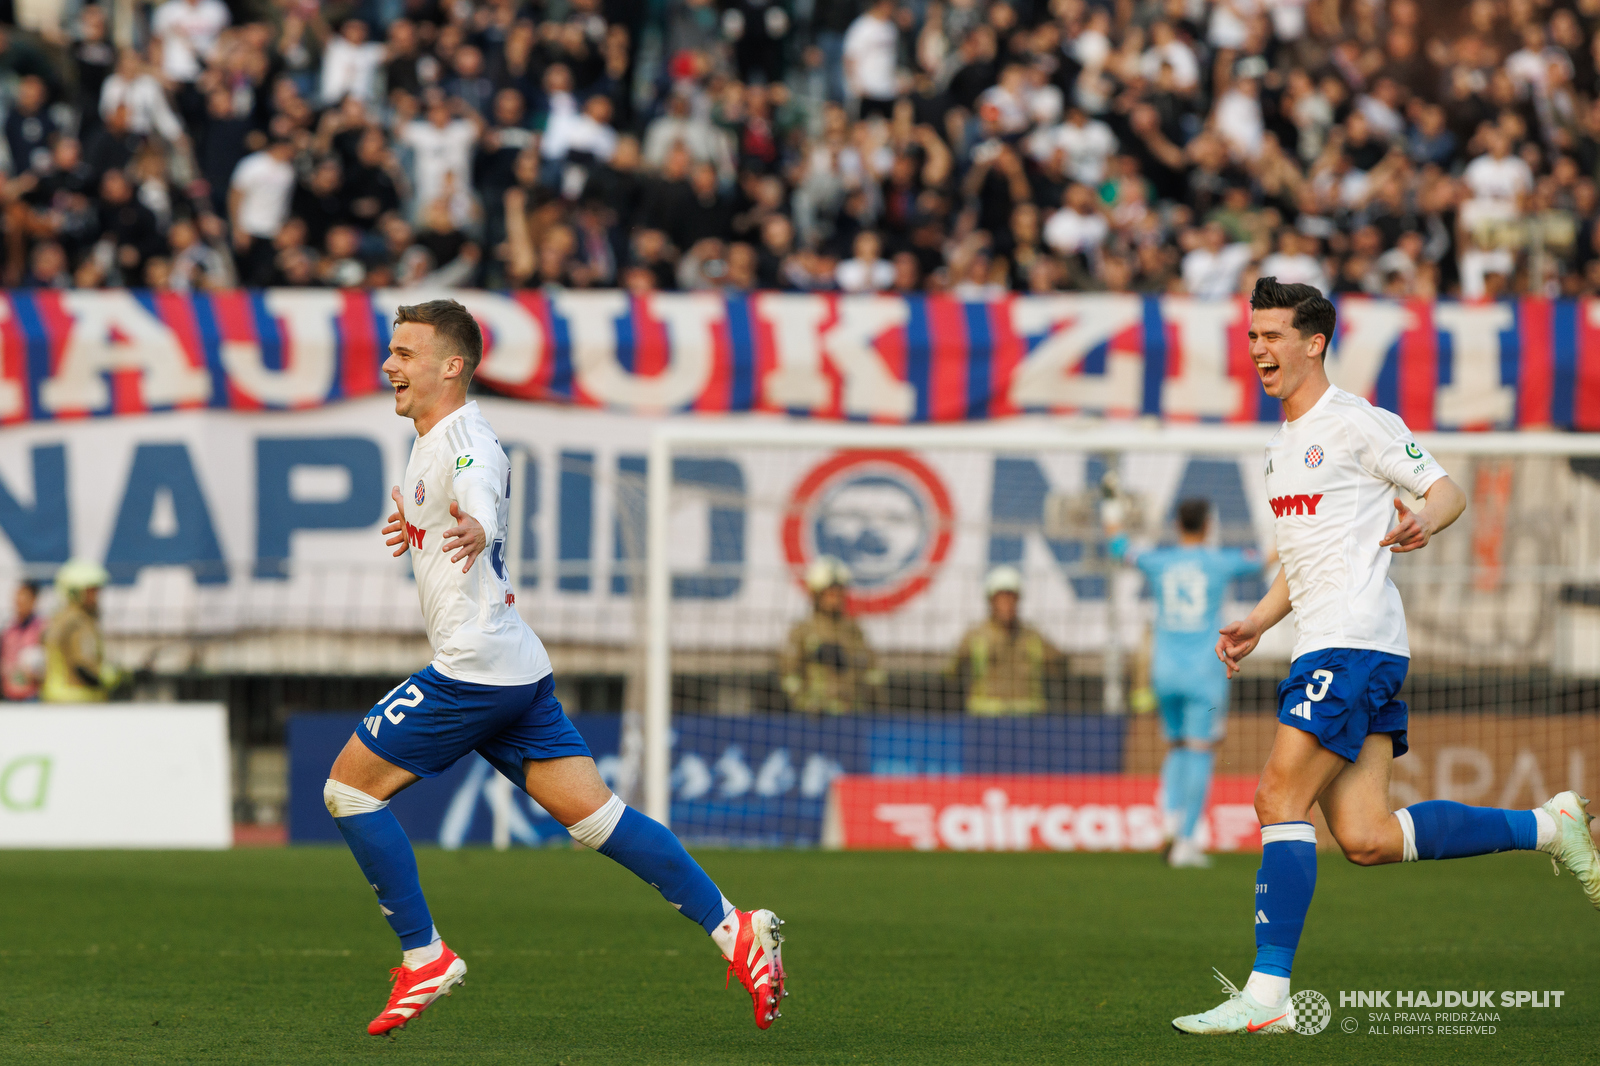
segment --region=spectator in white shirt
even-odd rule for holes
[[[843,41],[843,61],[846,85],[849,95],[859,101],[861,119],[873,115],[890,116],[896,95],[896,62],[899,32],[893,20],[894,0],[874,0],[870,7],[850,24]]]
[[[992,107],[996,124],[1001,135],[1005,136],[1023,133],[1032,124],[1027,104],[1027,71],[1022,65],[1008,64],[1001,72],[998,83],[985,90],[977,99],[978,108]]]
[[[1181,264],[1181,273],[1186,291],[1195,296],[1210,299],[1222,299],[1236,294],[1240,275],[1251,259],[1250,245],[1243,243],[1228,244],[1225,231],[1221,225],[1213,222],[1203,228],[1199,244],[1185,255]]]
[[[245,157],[234,170],[230,184],[228,207],[235,248],[241,255],[239,263],[240,282],[248,286],[261,287],[274,282],[273,240],[288,219],[295,182],[295,173],[292,161],[295,150],[289,141],[276,141],[267,148]]]
[[[1306,23],[1305,9],[1308,5],[1308,0],[1266,0],[1266,6],[1272,22],[1274,36],[1281,42],[1294,42],[1304,35]]]
[[[1282,284],[1308,284],[1325,293],[1329,292],[1329,281],[1322,265],[1312,252],[1316,246],[1315,240],[1300,234],[1293,229],[1285,228],[1279,231],[1279,250],[1263,259],[1260,265],[1260,275],[1277,277]]]
[[[102,85],[99,106],[101,117],[106,120],[120,106],[126,105],[129,131],[143,135],[155,133],[175,144],[185,140],[184,127],[173,111],[161,83],[148,69],[139,54],[134,49],[123,49],[119,54],[115,71]]]
[[[1245,44],[1249,34],[1249,25],[1260,13],[1258,0],[1219,0],[1213,5],[1207,32],[1207,41],[1215,49],[1239,49]]]
[[[413,150],[414,205],[419,208],[430,204],[442,196],[449,197],[451,218],[459,226],[466,225],[472,219],[471,167],[474,148],[478,137],[478,122],[454,115],[448,102],[438,98],[428,109],[427,119],[408,122],[399,129],[399,139]]]
[[[853,243],[853,258],[840,262],[835,271],[836,282],[841,290],[852,293],[882,291],[893,286],[895,278],[894,265],[881,256],[881,242],[876,232],[864,231],[857,235]]]
[[[1090,119],[1081,107],[1074,106],[1067,110],[1065,121],[1060,125],[1039,130],[1029,138],[1030,155],[1041,162],[1048,160],[1057,149],[1065,151],[1068,171],[1073,180],[1091,185],[1098,185],[1105,179],[1107,160],[1118,151],[1119,144],[1110,127],[1097,119]]]
[[[1095,194],[1087,185],[1074,184],[1069,186],[1064,195],[1062,208],[1051,215],[1043,228],[1043,240],[1053,250],[1063,255],[1082,254],[1089,255],[1096,254],[1109,233],[1109,223],[1097,206]]]
[[[209,59],[221,32],[231,24],[231,16],[227,5],[220,0],[168,0],[157,7],[151,22],[151,33],[162,40],[163,73],[171,80],[185,83],[194,81],[201,72],[203,61]]]
[[[557,63],[550,66],[545,73],[543,84],[547,105],[547,116],[544,135],[541,145],[541,154],[546,160],[554,162],[566,158],[572,129],[580,120],[577,98],[572,91],[572,79],[570,69],[564,64]]]
[[[1181,93],[1191,93],[1199,84],[1199,64],[1192,49],[1178,38],[1171,25],[1165,22],[1158,22],[1151,27],[1150,36],[1151,46],[1142,55],[1140,61],[1140,74],[1150,82],[1156,81],[1162,65],[1166,63],[1171,68],[1174,88]]]
[[[1264,121],[1259,99],[1257,82],[1252,78],[1239,78],[1217,101],[1214,116],[1215,125],[1236,160],[1254,161],[1260,156],[1264,131]]]
[[[1545,92],[1548,82],[1548,69],[1551,62],[1563,64],[1570,75],[1572,68],[1571,61],[1563,49],[1547,46],[1544,29],[1538,22],[1530,22],[1522,31],[1523,47],[1506,58],[1503,68],[1519,92],[1541,95]]]
[[[560,125],[552,124],[547,128],[543,143],[543,151],[546,157],[563,159],[573,152],[582,153],[599,162],[610,162],[615,152],[619,136],[611,124],[612,104],[609,97],[597,93],[585,101],[581,112],[564,120]]]
[[[1406,121],[1402,111],[1403,93],[1397,82],[1387,77],[1380,77],[1375,81],[1372,91],[1357,98],[1355,106],[1365,117],[1373,133],[1386,140],[1393,141],[1406,133]]]
[[[1103,67],[1111,55],[1112,49],[1109,33],[1111,29],[1111,15],[1105,8],[1097,7],[1091,9],[1084,29],[1073,38],[1069,46],[1072,55],[1083,68],[1097,71]]]
[[[385,45],[370,40],[367,24],[359,19],[347,19],[336,36],[331,37],[324,47],[320,86],[322,103],[331,106],[351,95],[365,103],[371,101],[375,94],[375,75],[388,53]]]
[[[720,177],[730,181],[734,173],[731,152],[726,135],[705,117],[692,114],[691,98],[686,91],[675,91],[668,99],[665,113],[652,120],[646,129],[641,160],[652,170],[662,169],[672,148],[681,144],[694,162],[709,162],[716,166]]]
[[[1524,160],[1510,153],[1508,139],[1502,130],[1493,127],[1484,134],[1487,151],[1472,160],[1462,173],[1462,178],[1473,197],[1461,206],[1461,223],[1470,229],[1481,223],[1512,219],[1518,216],[1521,199],[1531,192],[1533,185],[1532,172]]]

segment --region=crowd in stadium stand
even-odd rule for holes
[[[5,111],[4,284],[15,286],[143,286],[180,291],[240,285],[588,287],[946,292],[977,299],[1009,291],[1099,290],[1231,295],[1264,272],[1337,292],[1411,297],[1584,294],[1600,290],[1596,179],[1600,164],[1600,0],[942,0],[345,0],[177,0],[98,7],[73,0],[0,0],[0,89]]]

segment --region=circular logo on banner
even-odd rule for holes
[[[419,479],[415,487],[414,496],[415,503],[420,506],[424,503],[425,497],[425,487],[423,479]]]
[[[1303,1035],[1316,1035],[1327,1027],[1331,1019],[1331,1006],[1329,1000],[1317,991],[1311,990],[1302,990],[1291,997],[1293,1012],[1293,1024],[1296,1031]]]
[[[1308,468],[1315,468],[1321,465],[1324,459],[1324,454],[1320,446],[1313,445],[1307,451],[1304,458],[1305,463]]]
[[[880,613],[894,610],[924,590],[947,555],[953,538],[954,518],[950,497],[940,478],[922,462],[903,452],[841,452],[820,463],[803,477],[790,502],[782,526],[783,549],[794,576],[802,584],[806,567],[819,556],[830,555],[842,560],[851,570],[850,608],[856,613]]]

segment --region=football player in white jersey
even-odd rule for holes
[[[1250,351],[1264,390],[1282,401],[1285,422],[1267,447],[1265,474],[1283,566],[1272,587],[1246,619],[1224,626],[1215,650],[1232,677],[1264,633],[1294,609],[1298,635],[1288,678],[1278,688],[1279,724],[1254,803],[1262,827],[1263,855],[1255,886],[1256,961],[1243,991],[1222,978],[1229,999],[1210,1011],[1173,1020],[1181,1032],[1206,1034],[1272,1032],[1294,1027],[1289,975],[1316,879],[1316,838],[1310,818],[1312,804],[1320,804],[1331,833],[1349,860],[1361,865],[1460,857],[1512,850],[1543,850],[1574,872],[1591,903],[1600,908],[1600,863],[1590,833],[1586,799],[1564,791],[1533,811],[1512,811],[1433,800],[1390,812],[1390,763],[1406,751],[1407,707],[1395,697],[1406,674],[1409,653],[1402,602],[1387,572],[1393,554],[1419,550],[1463,513],[1466,497],[1397,417],[1329,384],[1323,360],[1335,327],[1336,308],[1313,287],[1260,278],[1252,295]],[[1426,502],[1414,513],[1394,494],[1399,488]]]
[[[586,744],[554,698],[550,661],[541,642],[517,613],[504,559],[510,492],[508,459],[466,387],[482,356],[482,333],[468,310],[453,300],[399,307],[384,371],[394,389],[397,414],[412,419],[418,433],[402,489],[391,492],[397,508],[383,530],[396,557],[410,552],[434,660],[379,701],[336,759],[325,787],[326,804],[401,943],[402,957],[386,1007],[367,1027],[377,1036],[403,1026],[463,981],[467,965],[440,939],[423,896],[412,847],[387,801],[420,778],[435,776],[474,749],[567,827],[572,837],[629,868],[709,933],[750,995],[758,1028],[770,1027],[785,993],[778,920],[769,910],[737,911],[667,828],[623,804],[602,782]]]

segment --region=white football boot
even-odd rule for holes
[[[1268,1008],[1259,1003],[1249,992],[1240,990],[1219,971],[1213,970],[1229,998],[1217,1007],[1204,1013],[1176,1018],[1171,1022],[1174,1028],[1185,1033],[1205,1035],[1269,1033],[1291,1032],[1294,1024],[1291,1002],[1286,1000],[1281,1006]]]
[[[1167,857],[1169,868],[1192,868],[1201,869],[1210,868],[1212,864],[1210,857],[1191,838],[1181,837],[1175,840]]]
[[[1559,877],[1561,864],[1577,877],[1589,902],[1600,909],[1600,855],[1597,851],[1589,827],[1592,817],[1587,810],[1587,799],[1570,790],[1559,793],[1541,807],[1555,821],[1556,832],[1552,841],[1540,849],[1551,855],[1553,868]]]

